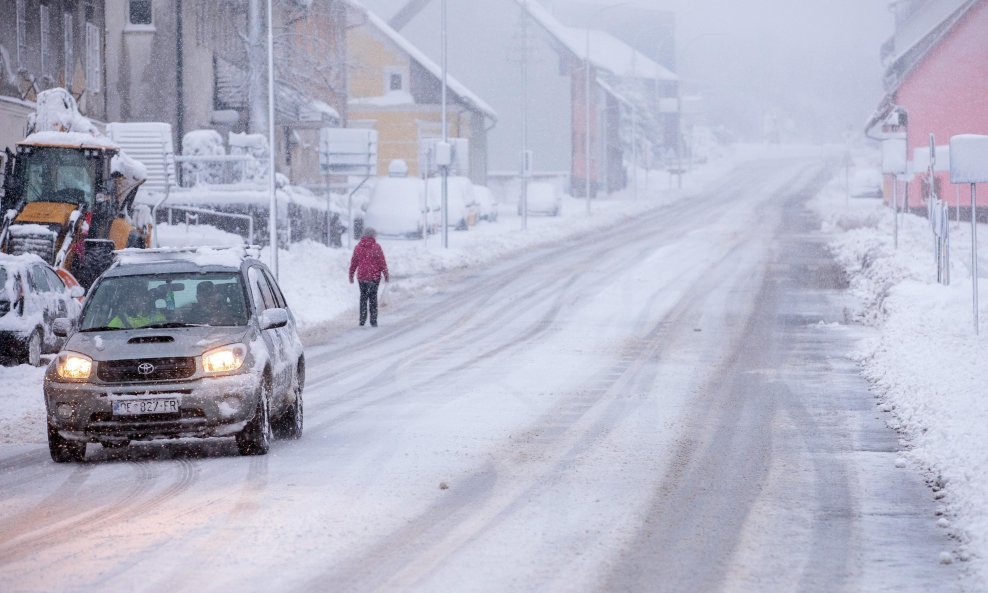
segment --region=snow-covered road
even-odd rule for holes
[[[136,445],[118,452],[91,446],[87,464],[54,465],[42,445],[0,446],[0,591],[64,591],[298,591],[546,592],[559,591],[952,591],[958,570],[937,560],[952,544],[933,524],[934,501],[917,473],[896,468],[897,437],[882,421],[864,382],[846,357],[857,331],[844,324],[843,275],[827,255],[816,223],[802,205],[828,178],[822,161],[797,158],[750,163],[707,192],[645,212],[634,221],[526,252],[483,269],[460,270],[446,277],[440,293],[388,307],[378,329],[349,327],[307,351],[306,430],[300,442],[277,442],[267,457],[237,458],[235,445],[221,441]]]

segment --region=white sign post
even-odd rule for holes
[[[982,135],[958,135],[952,137],[950,143],[950,170],[951,182],[956,184],[969,183],[971,190],[971,215],[973,307],[974,325],[975,333],[979,334],[978,287],[977,223],[976,196],[976,183],[988,182],[988,136]]]
[[[353,232],[352,197],[377,170],[378,134],[376,130],[366,129],[334,128],[322,128],[320,132],[319,151],[320,171],[327,179],[334,175],[357,176],[362,177],[360,183],[348,192],[347,204],[348,212],[348,248],[352,246]]]
[[[898,248],[898,176],[907,173],[908,168],[907,163],[908,150],[906,138],[887,138],[882,141],[882,172],[892,176],[893,192],[891,204],[894,222],[894,247]]]

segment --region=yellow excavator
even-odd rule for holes
[[[38,111],[29,118],[27,137],[17,144],[15,152],[6,148],[0,211],[3,215],[0,231],[0,251],[11,254],[34,253],[55,267],[64,278],[67,272],[86,289],[111,264],[114,250],[130,247],[147,247],[151,245],[152,221],[148,207],[134,204],[135,194],[147,175],[143,165],[131,159],[79,114],[73,97],[62,89],[52,89],[38,94]]]

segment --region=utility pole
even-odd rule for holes
[[[442,214],[443,236],[443,248],[449,248],[448,235],[448,194],[449,150],[447,113],[447,5],[446,0],[442,0],[441,12],[442,75],[442,107],[441,114],[442,120],[443,156],[437,160],[441,167],[442,183]]]
[[[274,71],[273,48],[273,19],[272,0],[267,0],[267,43],[268,115],[269,157],[269,184],[270,196],[269,229],[271,245],[271,269],[277,281],[279,273],[278,260],[277,213],[276,186],[275,155],[276,142],[275,137]]]

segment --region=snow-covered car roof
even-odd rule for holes
[[[400,177],[378,179],[371,196],[364,219],[366,224],[374,228],[382,235],[397,235],[413,233],[421,226],[424,197],[422,182],[418,178]]]
[[[183,272],[206,268],[220,270],[238,270],[245,258],[256,258],[259,254],[259,248],[243,246],[223,247],[200,246],[202,247],[181,247],[146,249],[130,248],[116,251],[116,262],[106,275],[127,275],[153,272],[158,273]]]

